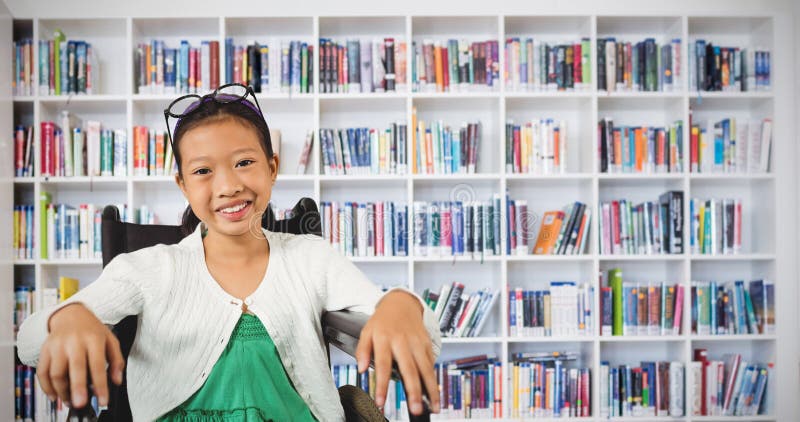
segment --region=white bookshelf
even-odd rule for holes
[[[792,87],[786,20],[776,14],[708,14],[669,6],[664,16],[635,11],[617,15],[580,12],[448,15],[424,12],[371,16],[301,15],[290,17],[165,17],[17,18],[13,25],[14,38],[31,37],[36,47],[58,27],[71,39],[83,38],[97,47],[100,64],[100,92],[90,96],[57,97],[33,95],[4,102],[1,121],[3,133],[11,133],[12,124],[33,124],[38,138],[39,121],[53,120],[65,106],[80,118],[100,120],[104,127],[129,131],[128,157],[132,163],[132,126],[164,127],[163,108],[176,96],[135,93],[132,55],[136,43],[163,38],[172,48],[181,41],[220,40],[220,79],[225,80],[224,39],[231,36],[236,44],[273,37],[305,40],[314,45],[314,94],[257,94],[270,127],[283,130],[280,173],[272,197],[277,206],[288,209],[303,195],[319,201],[367,201],[390,200],[410,205],[416,200],[447,200],[451,195],[485,201],[495,192],[509,191],[512,198],[528,200],[528,208],[538,216],[577,200],[589,204],[593,213],[587,254],[578,256],[408,257],[352,258],[376,284],[404,284],[418,292],[458,280],[472,291],[488,286],[502,292],[479,338],[443,338],[442,360],[481,353],[496,354],[505,365],[504,415],[510,415],[508,364],[514,352],[568,350],[581,352],[581,363],[592,370],[592,415],[579,420],[599,420],[599,362],[638,364],[642,360],[677,360],[687,364],[695,347],[706,347],[714,360],[734,348],[746,358],[775,364],[767,387],[767,415],[752,417],[613,418],[617,420],[714,421],[743,420],[775,421],[791,419],[798,407],[790,392],[798,392],[797,347],[794,338],[796,315],[792,301],[799,294],[794,272],[795,234],[776,222],[792,220],[795,192],[791,190],[794,133],[789,109]],[[522,338],[507,335],[507,288],[542,289],[552,280],[591,282],[595,287],[594,316],[598,316],[598,273],[620,266],[627,280],[678,282],[689,290],[691,280],[772,279],[776,284],[776,336],[692,336],[689,300],[685,301],[682,335],[660,337],[602,337]],[[702,36],[718,42],[769,47],[772,51],[772,92],[716,93],[688,92],[688,60],[683,60],[683,86],[675,92],[607,93],[592,89],[572,92],[510,92],[504,85],[503,40],[511,35],[529,35],[549,41],[591,40],[592,84],[596,82],[596,38],[611,35],[632,43],[653,35],[658,41],[681,37],[682,58],[687,58],[687,43]],[[410,58],[406,90],[380,94],[318,94],[317,38],[373,37],[391,35],[410,44],[412,40],[458,38],[499,41],[501,86],[496,91],[459,93],[411,92]],[[688,160],[689,109],[697,120],[729,116],[774,119],[772,155],[769,174],[739,175],[695,174],[688,173],[640,175],[598,173],[596,123],[606,115],[623,124],[669,125],[676,120],[684,121],[684,162]],[[382,127],[399,120],[410,126],[413,106],[420,120],[440,119],[451,124],[480,119],[484,129],[476,175],[323,176],[318,138],[305,176],[294,174],[306,130],[355,126]],[[598,202],[612,199],[655,200],[664,190],[682,190],[685,198],[742,197],[744,208],[743,254],[732,256],[664,255],[646,256],[600,255],[598,245]],[[39,221],[39,194],[50,191],[54,203],[128,204],[130,211],[146,203],[165,224],[177,224],[186,203],[171,177],[44,178],[36,176],[2,184],[0,189],[13,190],[14,204],[35,204],[35,221]],[[504,126],[507,118],[519,122],[537,117],[565,119],[569,130],[567,174],[540,176],[505,174]],[[83,286],[101,274],[101,261],[40,260],[37,247],[35,259],[13,262],[13,281],[0,284],[9,295],[17,283],[41,289],[56,286],[59,274],[79,278]],[[0,420],[13,418],[13,371],[9,358],[0,370],[4,394],[0,401]],[[10,328],[0,335],[0,348],[6,357],[14,340]],[[0,68],[1,92],[9,92],[10,71]],[[14,175],[10,158],[2,162],[3,177]],[[2,35],[0,52],[10,52],[10,34]],[[691,391],[688,370],[684,404],[688,414]],[[13,300],[2,301],[4,315],[11,315]],[[5,248],[0,263],[13,254]],[[689,220],[685,219],[684,233],[689,233]]]

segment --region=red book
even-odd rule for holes
[[[522,171],[521,166],[521,127],[514,127],[513,134],[513,168],[515,173],[519,173]]]
[[[573,80],[574,84],[582,83],[582,47],[580,42],[573,44]]]
[[[701,362],[701,407],[701,415],[708,415],[707,405],[706,400],[707,394],[706,387],[707,389],[706,370],[707,366],[709,366],[708,355],[707,349],[702,348],[694,349],[694,356],[693,360]]]
[[[450,83],[449,72],[450,64],[449,60],[448,50],[445,45],[445,47],[441,48],[441,55],[443,70],[443,83],[444,91],[448,93]]]
[[[22,172],[24,168],[24,153],[25,133],[24,128],[20,130],[15,130],[15,176],[22,176]]]
[[[210,68],[210,89],[216,89],[219,85],[219,41],[210,41],[209,44]]]
[[[189,72],[188,81],[189,92],[195,92],[197,75],[196,69],[197,63],[196,49],[191,48],[189,52],[189,64],[188,68]]]
[[[41,176],[55,176],[54,144],[54,136],[55,124],[52,122],[46,121],[40,123],[41,133],[40,137],[41,145],[41,161],[40,168]]]
[[[376,203],[375,222],[376,227],[375,228],[375,256],[384,256],[384,250],[383,246],[384,242],[383,236],[384,237],[383,229],[384,225],[384,204],[385,203],[381,202]]]
[[[611,224],[612,230],[611,236],[612,236],[612,247],[611,254],[615,253],[618,249],[621,249],[620,232],[620,205],[619,201],[613,201],[611,209],[612,215],[612,220]]]

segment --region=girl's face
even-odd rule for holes
[[[256,130],[231,117],[218,121],[198,126],[186,132],[180,141],[182,175],[176,175],[176,181],[197,217],[207,225],[209,231],[230,236],[240,236],[251,233],[261,238],[261,217],[270,200],[272,187],[276,179],[279,158],[275,154],[272,160],[268,159],[262,147]]]

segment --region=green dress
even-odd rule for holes
[[[202,387],[182,404],[158,419],[161,422],[184,421],[201,422],[243,422],[276,420],[312,421],[316,420],[307,405],[294,388],[283,366],[274,343],[260,320],[254,315],[243,313],[235,328],[228,344]]]

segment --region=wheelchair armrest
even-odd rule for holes
[[[356,351],[361,331],[364,326],[367,322],[370,316],[363,313],[344,311],[334,311],[323,314],[322,322],[323,334],[325,340],[327,344],[332,344],[349,355],[355,358]],[[409,417],[411,422],[430,421],[430,403],[424,388],[424,384],[421,383],[423,390],[423,413],[418,416],[412,415],[409,409]],[[393,362],[391,376],[396,381],[403,381],[395,361]],[[371,357],[370,362],[370,367],[374,368],[374,361]]]

